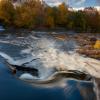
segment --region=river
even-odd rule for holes
[[[82,62],[85,58],[75,53],[75,48],[77,47],[77,43],[75,41],[71,40],[63,40],[65,41],[55,39],[51,36],[43,33],[39,33],[37,34],[30,34],[29,36],[21,37],[10,35],[4,35],[0,36],[0,87],[0,99],[3,100],[22,100],[20,99],[29,100],[27,99],[34,100],[32,99],[39,100],[43,99],[46,100],[96,100],[97,98],[97,93],[95,90],[95,85],[91,75],[93,71],[93,77],[99,75],[97,71],[96,73],[92,68],[92,72],[86,71],[86,67],[85,70],[83,67],[84,63],[80,63],[78,62]],[[38,75],[32,75],[31,73],[24,71],[19,71],[15,74],[13,75],[10,70],[6,62],[7,62],[12,65],[22,66],[34,68],[38,70]],[[72,72],[76,71],[75,73],[69,74],[68,73],[69,70],[74,71]],[[93,58],[92,60],[98,64],[99,64],[99,61],[95,61]],[[83,72],[86,76],[87,77],[82,78]],[[90,58],[86,58],[86,61],[90,60]],[[80,56],[80,60],[78,59]]]

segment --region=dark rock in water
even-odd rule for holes
[[[16,69],[15,67],[12,71],[13,74],[16,74]]]
[[[16,74],[17,71],[26,72],[30,73],[35,76],[38,76],[38,70],[34,68],[22,66],[14,65],[10,65],[12,64],[7,63],[8,67],[10,68],[14,75],[15,74]]]
[[[91,37],[90,40],[92,42],[96,42],[97,39],[95,37]]]
[[[68,70],[69,73],[66,74],[66,77],[70,77],[71,79],[71,77],[79,80],[84,80],[89,81],[93,78],[88,74],[86,74],[82,72],[75,70]]]

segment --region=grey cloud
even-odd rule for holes
[[[96,0],[97,3],[100,4],[100,0]]]

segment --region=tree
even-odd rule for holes
[[[11,1],[12,0],[1,0],[0,3],[0,19],[4,24],[8,25],[12,25],[13,24],[15,9],[14,11],[14,7]]]
[[[86,8],[84,12],[85,12],[87,25],[87,30],[91,32],[96,32],[100,31],[100,16],[99,12],[95,9],[91,7],[90,8]]]
[[[30,10],[28,7],[20,6],[22,7],[17,7],[16,10],[15,21],[15,25],[18,27],[30,28],[34,26],[32,25],[36,24],[34,23],[34,19]]]
[[[47,7],[45,10],[46,14],[45,19],[45,25],[50,28],[54,28],[55,26],[54,17],[53,13],[53,9],[51,7]]]
[[[68,12],[68,8],[65,3],[63,3],[58,6],[59,15],[57,16],[58,18],[57,17],[58,23],[59,25],[65,27],[67,23]]]
[[[15,24],[17,27],[32,28],[33,28],[40,25],[41,24],[43,24],[44,12],[43,6],[42,5],[40,1],[39,0],[37,1],[31,0],[33,1],[28,1],[22,4],[21,5],[21,6],[16,7],[16,11]]]
[[[79,11],[75,13],[75,17],[74,22],[75,30],[81,31],[85,31],[86,27],[86,25],[85,14],[81,11]]]
[[[68,27],[69,29],[73,29],[77,31],[85,31],[86,29],[86,21],[85,17],[86,19],[84,12],[82,11],[75,11],[77,12],[72,12],[69,14],[68,21],[69,19],[68,23]]]

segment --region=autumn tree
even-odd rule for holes
[[[29,28],[27,29],[33,28],[31,29],[35,28],[42,27],[40,26],[47,28],[51,28],[62,27],[67,29],[74,30],[80,32],[100,32],[100,14],[95,8],[91,7],[86,8],[82,11],[70,11],[65,3],[63,3],[56,7],[52,7],[47,5],[48,4],[43,3],[42,4],[40,0],[26,0],[26,2],[19,4],[21,5],[14,6],[12,2],[12,0],[0,0],[0,24],[1,22],[5,25],[13,27],[11,26],[14,26],[20,28]]]
[[[28,1],[22,4],[21,5],[21,6],[16,7],[16,12],[15,25],[19,27],[30,28],[34,28],[36,26],[40,26],[38,25],[43,24],[44,12],[43,6],[42,5],[40,1],[38,0],[39,1],[35,1],[31,0],[33,1]]]
[[[50,28],[54,28],[55,27],[55,23],[53,13],[53,11],[52,7],[46,7],[45,12],[46,12],[45,21],[45,25]]]
[[[87,25],[87,31],[94,32],[100,31],[100,15],[98,11],[94,8],[90,7],[86,8],[85,7],[84,13],[85,11]]]
[[[59,25],[65,27],[67,23],[68,12],[68,8],[66,4],[64,3],[60,4],[58,7],[59,15],[57,16],[58,24]]]
[[[13,24],[15,9],[14,11],[14,7],[11,1],[12,0],[1,0],[0,3],[0,19],[4,24],[8,25],[12,25]]]
[[[23,5],[21,6],[16,7],[16,10],[15,21],[14,21],[16,26],[18,27],[22,27],[27,28],[33,27],[34,23],[35,24],[34,20],[35,21],[33,16],[33,12],[31,12],[31,10],[27,5],[27,7]]]
[[[36,26],[41,26],[45,24],[44,20],[45,22],[45,8],[43,4],[42,4],[40,0],[39,0],[35,2],[35,8],[34,6],[33,10],[35,13]]]

